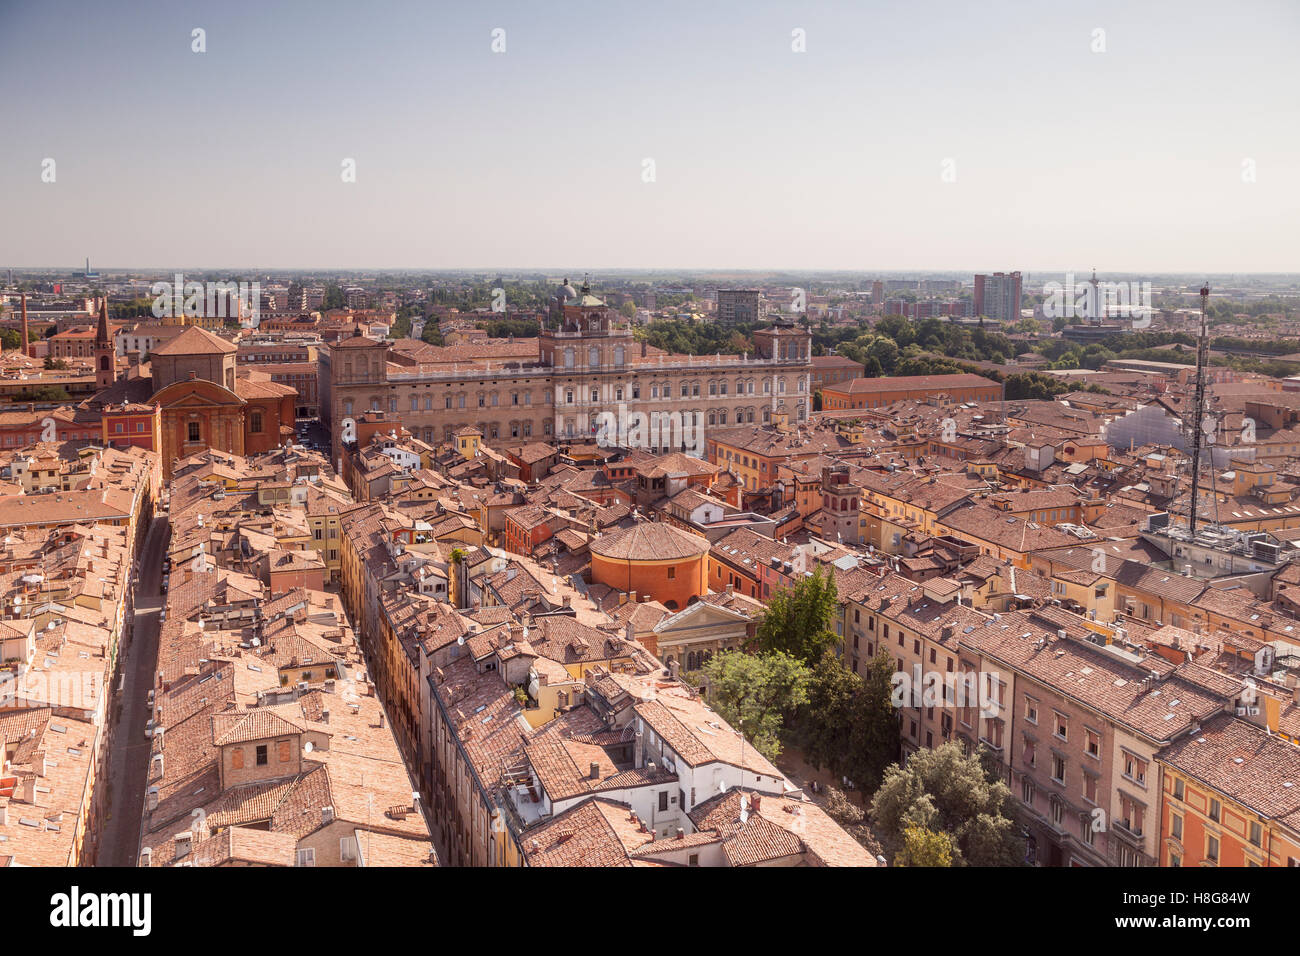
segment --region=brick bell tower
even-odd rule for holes
[[[102,301],[94,348],[94,357],[96,372],[96,390],[102,390],[114,384],[116,380],[116,369],[115,346],[110,331],[108,312],[107,295]]]

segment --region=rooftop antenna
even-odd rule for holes
[[[1198,518],[1198,485],[1201,453],[1203,438],[1204,372],[1208,351],[1208,329],[1207,306],[1210,289],[1207,282],[1200,290],[1201,302],[1201,317],[1200,334],[1198,339],[1194,404],[1193,438],[1191,484],[1191,507],[1189,519],[1189,537],[1194,543]]]

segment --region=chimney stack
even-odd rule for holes
[[[642,732],[638,731],[635,733],[634,754],[634,767],[638,769],[642,768],[644,764],[644,742]]]
[[[599,763],[594,761],[590,763],[590,776],[592,780],[600,780],[600,770]]]
[[[24,291],[21,296],[21,332],[22,338],[21,347],[23,355],[30,357],[30,347],[26,293]]]

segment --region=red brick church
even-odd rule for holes
[[[209,448],[245,455],[269,450],[293,437],[296,389],[272,381],[265,371],[236,368],[236,345],[195,325],[148,354],[148,363],[131,368],[125,377],[118,377],[114,343],[108,333],[107,305],[101,311],[95,351],[99,391],[83,405],[101,415],[104,440],[109,445],[137,445],[161,452],[164,476],[169,478],[174,462]]]

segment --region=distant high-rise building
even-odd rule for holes
[[[1003,322],[1013,323],[1019,320],[1022,300],[1022,281],[1020,271],[1008,273],[980,274],[974,275],[974,287],[973,310],[975,315],[983,316]]]
[[[301,307],[303,311],[309,312],[320,308],[324,300],[325,290],[321,288],[303,288],[301,296]]]
[[[757,290],[718,290],[718,321],[726,323],[735,323],[744,322],[755,323],[761,321],[764,312],[761,292]]]
[[[872,283],[871,295],[872,293],[872,302],[875,306],[884,303],[884,283],[880,280],[874,280]]]

